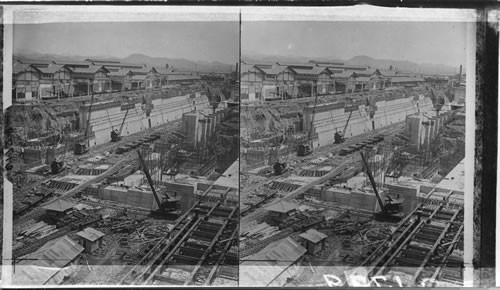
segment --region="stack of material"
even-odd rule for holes
[[[274,227],[264,222],[264,223],[257,224],[256,226],[251,229],[247,231],[242,233],[241,236],[244,237],[258,239],[258,238],[263,239],[268,238],[266,237],[273,235],[277,230],[278,232],[278,227]]]
[[[56,226],[52,225],[49,225],[42,221],[38,223],[37,223],[32,226],[27,230],[20,233],[20,235],[27,237],[35,237],[40,238],[46,236],[55,231],[56,231]]]

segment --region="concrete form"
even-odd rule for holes
[[[445,113],[446,114],[435,115],[434,111],[424,114],[422,113],[409,116],[406,119],[406,133],[409,138],[411,144],[415,146],[419,150],[422,148],[429,148],[429,147],[438,135],[447,120],[449,119],[450,115]]]
[[[215,132],[216,126],[225,118],[226,111],[222,110],[212,113],[208,110],[201,110],[184,114],[182,118],[183,120],[183,133],[187,136],[188,142],[194,146],[194,148],[199,148],[197,147],[205,148],[208,142]]]

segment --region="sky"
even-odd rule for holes
[[[363,55],[379,59],[405,60],[420,63],[442,64],[452,66],[466,62],[466,23],[440,22],[401,22],[361,21],[248,21],[242,23],[242,56],[249,55],[274,55],[314,57],[328,57],[346,60],[354,56]]]
[[[117,22],[95,23],[60,23],[38,24],[14,24],[13,47],[14,54],[21,52],[30,52],[56,54],[68,56],[89,56],[126,57],[131,54],[138,53],[154,57],[183,58],[194,61],[217,61],[230,64],[237,62],[239,55],[239,23],[235,21],[221,21],[185,22]]]

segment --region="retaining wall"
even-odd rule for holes
[[[123,126],[122,136],[126,136],[182,118],[183,114],[201,109],[209,108],[209,102],[207,97],[202,95],[194,98],[189,95],[175,97],[155,99],[151,100],[152,108],[148,114],[148,109],[141,103],[135,104],[133,108],[129,110]],[[111,139],[110,134],[113,129],[119,129],[127,110],[121,110],[121,103],[117,102],[110,102],[108,103],[95,104],[92,109],[90,124],[95,135],[95,139],[91,140],[91,146],[108,143]],[[87,123],[89,106],[83,106],[80,110],[80,125],[82,129]]]
[[[410,115],[421,112],[430,112],[433,108],[432,102],[430,98],[420,97],[418,101],[411,97],[386,101],[380,101],[376,103],[377,109],[371,119],[366,106],[360,105],[357,110],[353,111],[347,127],[345,137],[348,138],[391,125],[392,124],[404,121],[408,115]],[[338,131],[342,131],[349,117],[349,112],[345,112],[345,108],[336,108],[328,111],[316,113],[313,126],[315,131],[318,135],[320,147],[334,143],[334,134]],[[309,124],[311,117],[307,110],[304,114],[304,124]]]

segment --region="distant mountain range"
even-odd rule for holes
[[[272,63],[276,62],[293,63],[306,63],[312,60],[339,63],[343,63],[347,65],[351,65],[368,66],[372,68],[383,69],[389,69],[391,66],[399,71],[415,73],[430,74],[457,74],[459,70],[459,64],[455,67],[441,64],[419,63],[409,61],[405,61],[385,59],[377,59],[367,56],[356,56],[346,60],[344,60],[332,57],[317,57],[287,56],[277,56],[250,54],[244,54],[241,59],[253,62],[257,62]],[[465,74],[465,65],[462,71]]]
[[[86,59],[102,59],[127,63],[140,64],[144,64],[151,66],[164,67],[167,63],[176,70],[183,71],[214,72],[221,73],[227,73],[235,70],[235,64],[229,64],[218,62],[195,61],[179,58],[153,57],[142,54],[132,54],[124,58],[104,56],[82,56],[74,55],[70,56],[66,55],[50,54],[42,54],[34,52],[23,52],[15,55],[14,58],[23,58],[41,60],[77,61],[82,61]]]

